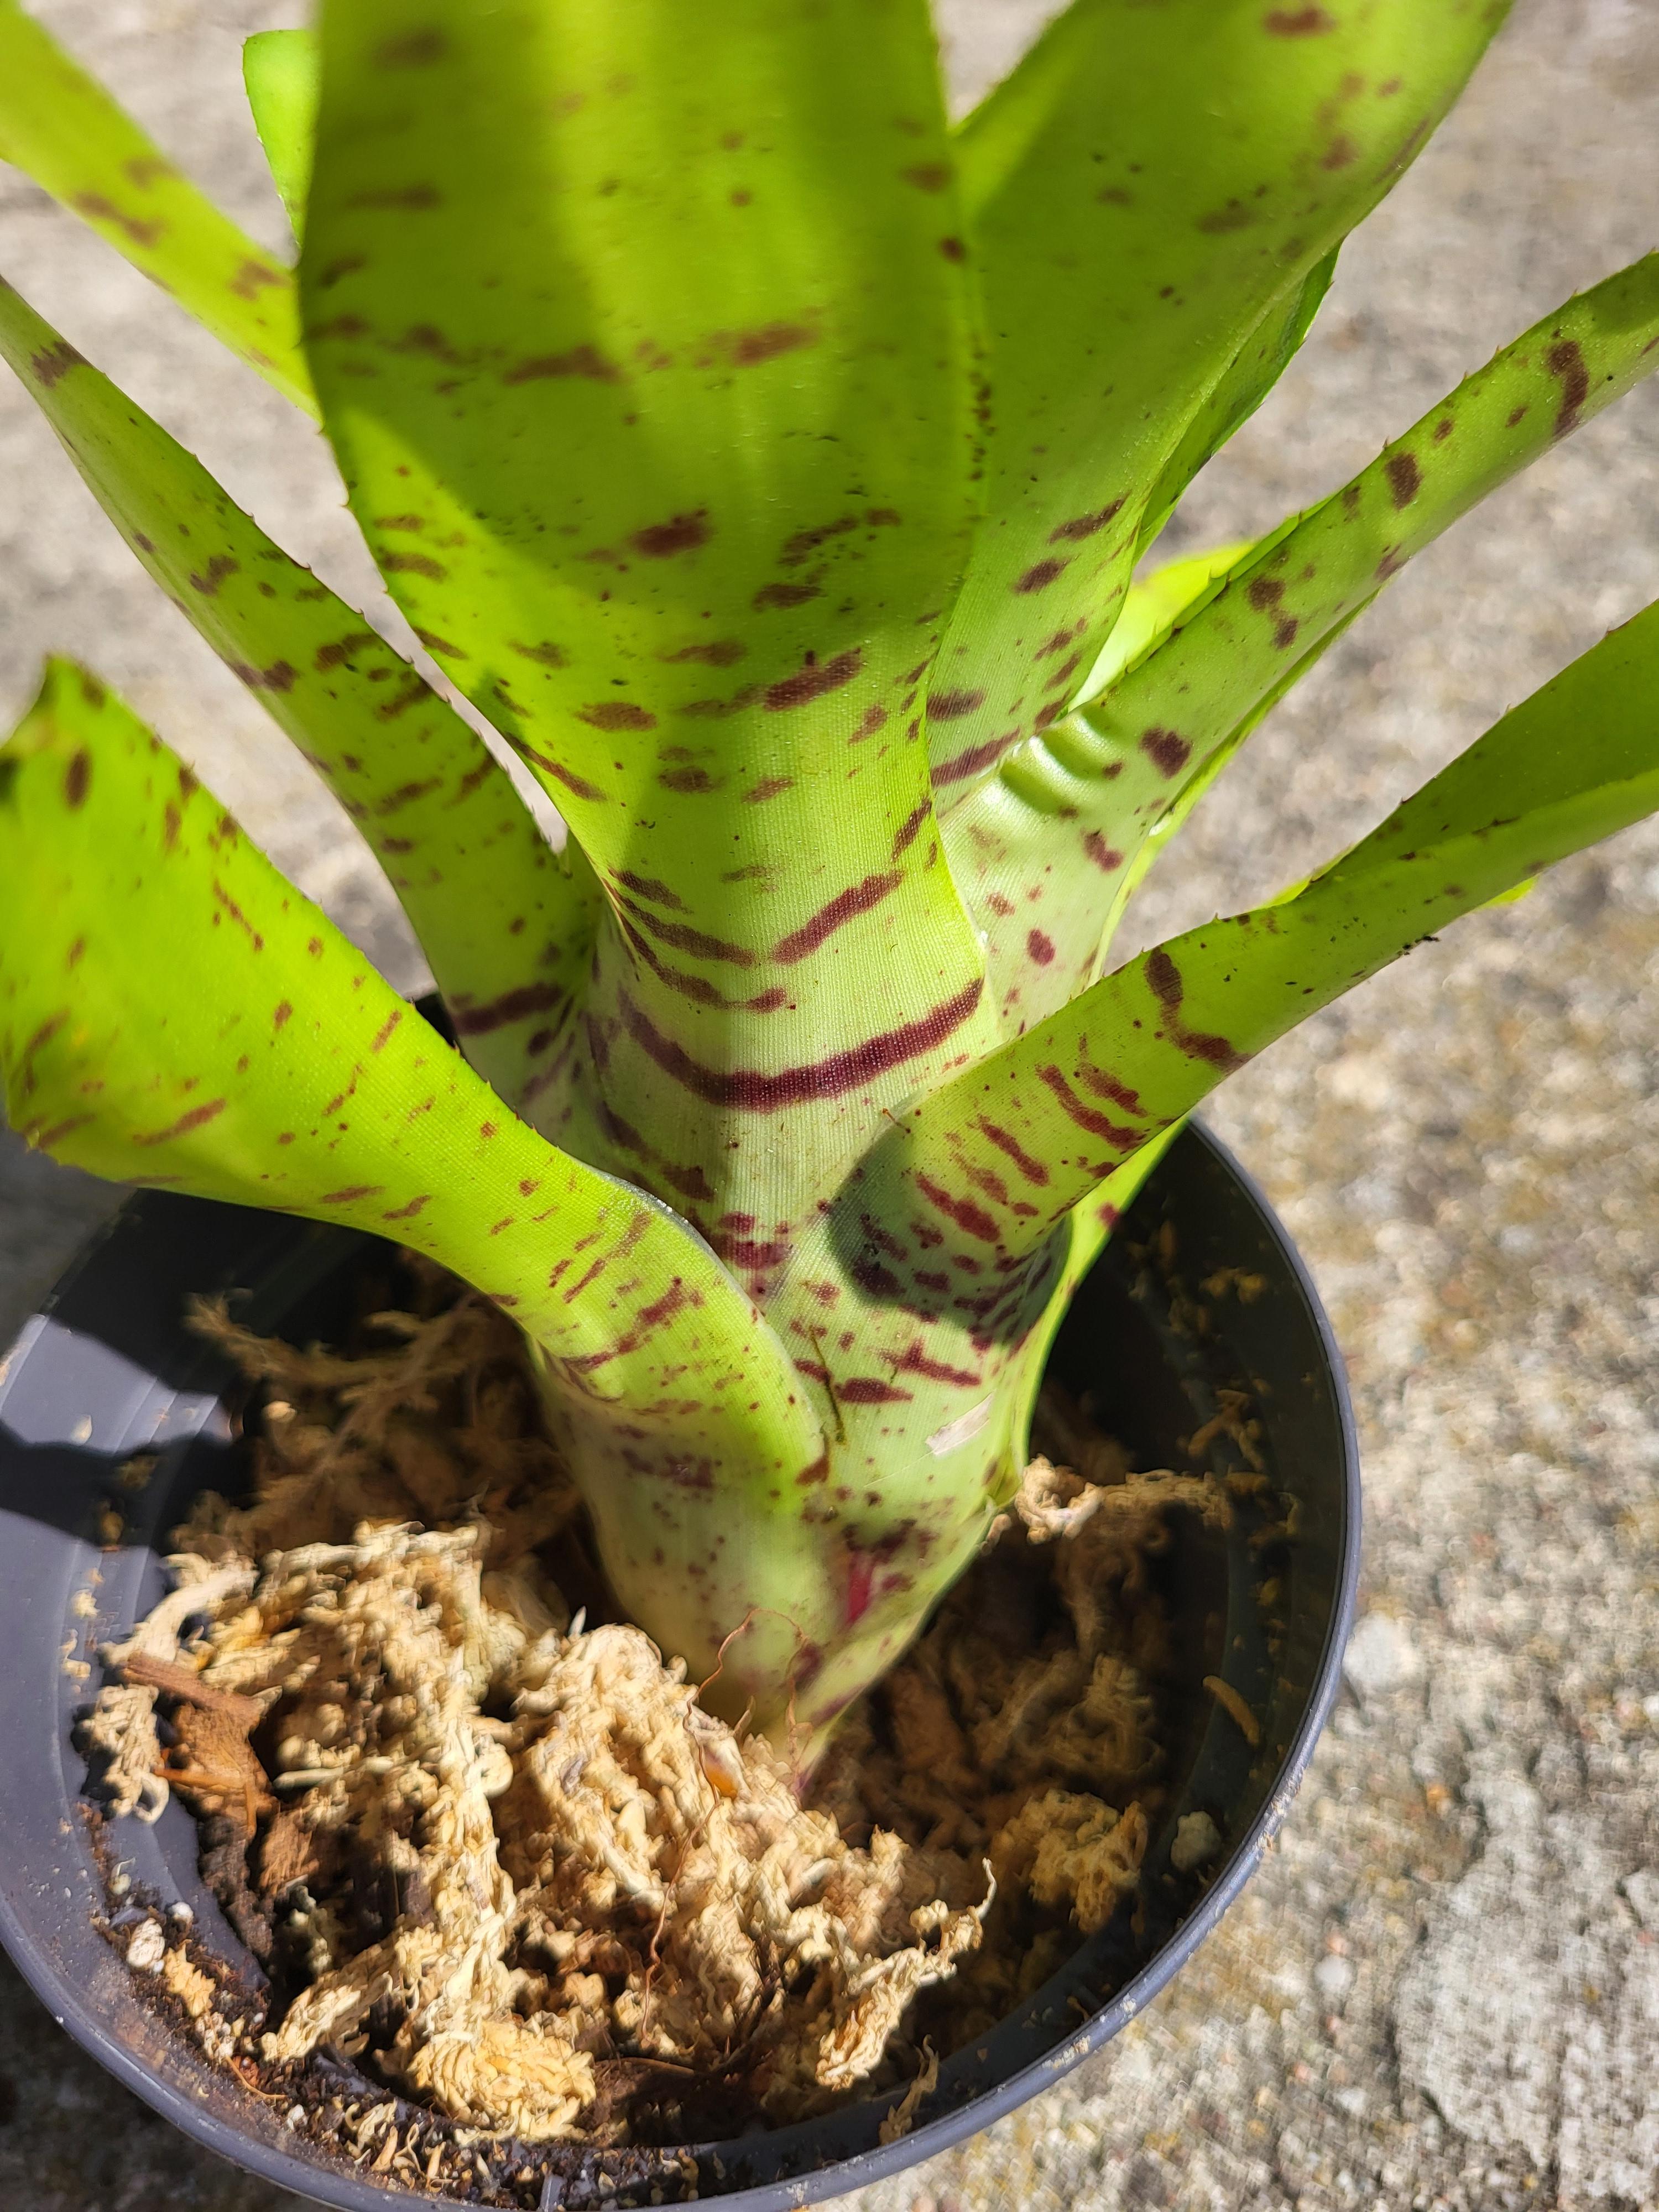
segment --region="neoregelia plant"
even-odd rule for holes
[[[1304,887],[1107,970],[1129,889],[1259,720],[1419,547],[1659,363],[1659,256],[1613,276],[1529,331],[1328,501],[1233,559],[1130,579],[1190,478],[1267,392],[1309,327],[1343,236],[1385,193],[1452,100],[1504,11],[1472,0],[1078,0],[961,128],[947,128],[925,0],[729,0],[696,19],[665,0],[325,0],[319,30],[250,43],[254,116],[303,246],[296,279],[216,212],[11,0],[0,0],[0,147],[323,423],[370,550],[425,650],[557,802],[571,836],[558,854],[469,722],[11,290],[0,291],[0,344],[139,559],[330,782],[380,858],[427,952],[462,1048],[441,1043],[154,736],[88,673],[59,663],[0,759],[0,1042],[12,1123],[42,1150],[94,1171],[348,1223],[419,1246],[511,1310],[525,1330],[621,1600],[662,1644],[811,1751],[970,1558],[1014,1484],[1051,1325],[1164,1137],[1221,1077],[1297,1020],[1455,916],[1659,805],[1659,609],[1612,635]]]

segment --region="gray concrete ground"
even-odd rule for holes
[[[1322,1285],[1352,1368],[1370,1498],[1364,1612],[1340,1709],[1278,1849],[1218,1937],[1110,2052],[999,2128],[842,2212],[1109,2212],[1109,2208],[1457,2208],[1659,2206],[1659,825],[1646,825],[1559,872],[1523,902],[1475,916],[1276,1048],[1227,1088],[1212,1116],[1281,1204]],[[1346,257],[1313,340],[1277,396],[1200,486],[1183,527],[1191,544],[1249,533],[1326,489],[1553,301],[1658,242],[1659,11],[1640,0],[1522,0],[1463,107]],[[1137,926],[1157,934],[1304,872],[1604,629],[1659,592],[1659,391],[1646,391],[1557,453],[1411,569],[1284,711],[1194,824],[1176,876],[1150,886]],[[0,708],[20,705],[47,644],[84,653],[194,758],[294,872],[408,981],[414,969],[354,838],[238,688],[148,588],[17,392],[0,387]],[[208,459],[284,540],[371,603],[374,591],[313,441],[146,288],[9,176],[0,185],[0,265]],[[41,2212],[273,2212],[280,2199],[172,2136],[63,2042],[12,1975],[0,1971],[0,2185]],[[57,0],[45,10],[248,222],[281,235],[237,102],[235,34],[279,18],[256,0]],[[100,1190],[0,1150],[0,1327],[52,1273],[106,1200]],[[947,28],[964,91],[996,73],[1042,12],[1024,0],[951,0]]]

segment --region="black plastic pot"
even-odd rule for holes
[[[1176,1802],[1149,1852],[1137,1911],[1125,1910],[996,2032],[947,2060],[911,2134],[887,2147],[877,2136],[891,2095],[793,2127],[694,2148],[699,2197],[759,2212],[837,2197],[922,2160],[1009,2112],[1109,2040],[1190,1957],[1253,1872],[1299,1783],[1334,1694],[1352,1609],[1359,1538],[1358,1464],[1340,1359],[1305,1269],[1263,1197],[1212,1137],[1193,1127],[1174,1146],[1079,1295],[1050,1362],[1145,1466],[1184,1465],[1184,1441],[1210,1420],[1224,1388],[1248,1390],[1273,1494],[1243,1502],[1225,1534],[1184,1528],[1170,1563],[1190,1625],[1189,1737]],[[258,1328],[326,1335],[371,1240],[168,1194],[144,1194],[126,1206],[0,1360],[0,1681],[4,1686],[8,1786],[0,1796],[0,1940],[57,2021],[140,2096],[198,2140],[276,2185],[335,2207],[440,2201],[349,2168],[285,2126],[283,2112],[247,2094],[141,2002],[127,1968],[94,1924],[106,1904],[71,1735],[100,1642],[127,1633],[166,1587],[155,1547],[201,1488],[237,1485],[234,1378],[179,1323],[187,1294],[237,1287],[239,1316]],[[128,1820],[110,1834],[134,1883],[192,1908],[198,1933],[227,1958],[240,1948],[198,1875],[195,1824],[175,1801],[154,1828]],[[683,2172],[661,2153],[613,2153],[554,2166],[543,2202],[570,2209],[680,2197]],[[1201,1808],[1221,1830],[1224,1850],[1201,1876],[1176,1875],[1168,1857],[1177,1818]],[[1261,1723],[1259,1748],[1200,1685],[1213,1672],[1235,1687]],[[136,1453],[160,1455],[142,1490],[122,1486],[118,1470]],[[1260,1279],[1244,1286],[1200,1288],[1225,1268]],[[82,1619],[70,1600],[91,1587],[98,1618]],[[1218,1438],[1217,1468],[1240,1464]]]

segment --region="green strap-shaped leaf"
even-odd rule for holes
[[[1437,405],[1337,494],[1272,532],[1197,598],[1171,633],[1156,640],[1083,712],[1022,744],[944,818],[947,848],[965,894],[988,930],[991,971],[1006,1019],[1029,1022],[1062,1003],[1089,979],[1132,885],[1165,835],[1263,714],[1409,559],[1497,487],[1659,368],[1659,254],[1648,256],[1543,319]],[[1032,957],[1031,933],[1042,933],[1042,959]]]
[[[1069,707],[1120,606],[1144,528],[1236,409],[1248,412],[1310,313],[1322,263],[1420,149],[1501,20],[1504,9],[1428,0],[1328,0],[1319,7],[1273,6],[1268,0],[1076,0],[963,129],[960,154],[988,336],[993,438],[988,480],[988,510],[933,684],[949,710],[931,725],[936,775],[942,787],[959,785]]]
[[[1366,838],[1290,897],[1194,929],[1134,960],[911,1111],[878,1150],[878,1177],[866,1175],[864,1200],[887,1219],[919,1199],[958,1247],[979,1255],[1028,1254],[1138,1147],[1189,1109],[1229,1071],[1424,938],[1546,866],[1637,820],[1659,805],[1659,605],[1619,629],[1498,723]]]
[[[258,246],[187,180],[113,100],[15,0],[0,0],[0,158],[15,165],[81,217],[295,404],[315,412],[310,380],[298,347],[294,274]]]
[[[308,350],[354,506],[384,574],[432,653],[532,763],[599,872],[612,908],[592,991],[597,1098],[567,1140],[665,1188],[750,1251],[779,1247],[839,1147],[855,1156],[884,1102],[938,1079],[958,1054],[982,1044],[981,950],[939,855],[921,725],[923,680],[966,543],[972,446],[969,309],[933,46],[924,0],[730,0],[700,20],[691,67],[678,0],[362,1],[324,8],[322,100],[302,260]]]
[[[563,1155],[518,1121],[311,903],[282,878],[185,766],[89,674],[54,662],[34,707],[0,755],[0,1058],[10,1123],[40,1150],[94,1173],[356,1226],[421,1249],[507,1307],[545,1355],[575,1420],[626,1423],[634,1439],[662,1433],[677,1453],[708,1453],[739,1483],[767,1483],[811,1462],[820,1448],[788,1362],[748,1300],[697,1238],[651,1200]]]
[[[243,51],[244,79],[250,106],[273,180],[287,211],[296,240],[302,236],[313,145],[320,74],[319,58],[314,33],[305,29],[259,32],[244,41]]]
[[[190,454],[0,281],[0,349],[57,432],[70,458],[147,569],[327,781],[381,861],[422,944],[470,1057],[509,1104],[520,1108],[536,1098],[557,1066],[592,940],[592,899],[586,875],[551,852],[508,777],[474,732],[355,611],[272,542]]]
[[[1198,472],[1260,407],[1301,347],[1334,278],[1340,248],[1334,248],[1310,273],[1286,307],[1282,301],[1276,301],[1196,412],[1146,501],[1139,532],[1138,550],[1144,551],[1154,541]]]

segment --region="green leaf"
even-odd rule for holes
[[[1459,915],[1491,901],[1547,866],[1649,814],[1659,803],[1659,605],[1617,630],[1498,724],[1369,836],[1291,896],[1190,931],[1132,962],[908,1114],[881,1147],[864,1196],[890,1217],[919,1197],[969,1251],[1026,1255],[1145,1141],[1189,1111],[1219,1079],[1304,1019]]]
[[[320,78],[320,62],[315,33],[308,28],[259,32],[243,41],[243,75],[249,103],[273,180],[284,205],[296,240],[302,236],[310,175]]]
[[[1659,368],[1659,255],[1650,255],[1543,319],[1428,413],[1340,492],[1264,538],[1079,714],[1024,744],[944,819],[951,866],[988,931],[991,971],[1007,1018],[1031,1021],[1063,1001],[1090,976],[1133,883],[1200,793],[1257,723],[1405,563],[1490,492]],[[1029,936],[1040,930],[1049,957],[1033,959]]]
[[[691,67],[678,0],[508,0],[486,11],[457,0],[336,0],[322,14],[323,91],[302,264],[309,354],[353,504],[384,574],[431,651],[532,763],[597,868],[617,918],[602,927],[591,1009],[604,1049],[569,1143],[673,1193],[714,1234],[724,1213],[752,1216],[763,1246],[788,1235],[837,1157],[860,1150],[883,1103],[938,1077],[980,1038],[981,951],[937,853],[918,696],[970,523],[969,311],[930,23],[922,0],[825,0],[808,9],[733,0],[702,20]]]
[[[1272,381],[1280,354],[1298,337],[1332,250],[1393,184],[1449,106],[1504,15],[1503,7],[1445,6],[1443,0],[1330,0],[1316,8],[1267,6],[1261,0],[1077,0],[963,127],[959,149],[988,325],[994,433],[988,478],[988,511],[933,682],[953,711],[931,730],[936,775],[942,787],[967,781],[1068,708],[1118,612],[1139,547],[1188,470]]]
[[[15,165],[81,217],[295,404],[315,412],[310,380],[298,349],[294,274],[266,253],[191,185],[99,85],[13,0],[0,0],[0,158]]]
[[[1220,546],[1163,564],[1133,582],[1126,596],[1123,611],[1085,686],[1085,698],[1109,689],[1128,666],[1142,659],[1219,579],[1224,578],[1254,547],[1254,539]]]
[[[1337,246],[1311,270],[1287,309],[1277,301],[1195,414],[1147,500],[1139,531],[1139,550],[1150,548],[1195,476],[1261,406],[1304,343],[1333,280],[1340,250]]]
[[[381,861],[429,961],[469,1055],[508,1103],[521,1109],[542,1094],[562,1059],[592,937],[592,895],[586,877],[551,851],[506,774],[466,723],[349,607],[271,541],[190,454],[0,281],[0,349],[42,410],[80,472],[151,575],[329,783]]]
[[[581,1445],[577,1465],[614,1486],[621,1476],[665,1502],[665,1526],[683,1490],[750,1530],[823,1448],[790,1363],[763,1321],[704,1245],[663,1206],[560,1152],[526,1127],[253,847],[184,764],[85,671],[54,662],[34,707],[0,755],[0,1060],[10,1122],[37,1148],[91,1172],[354,1226],[415,1246],[509,1309],[545,1360],[559,1419]]]

